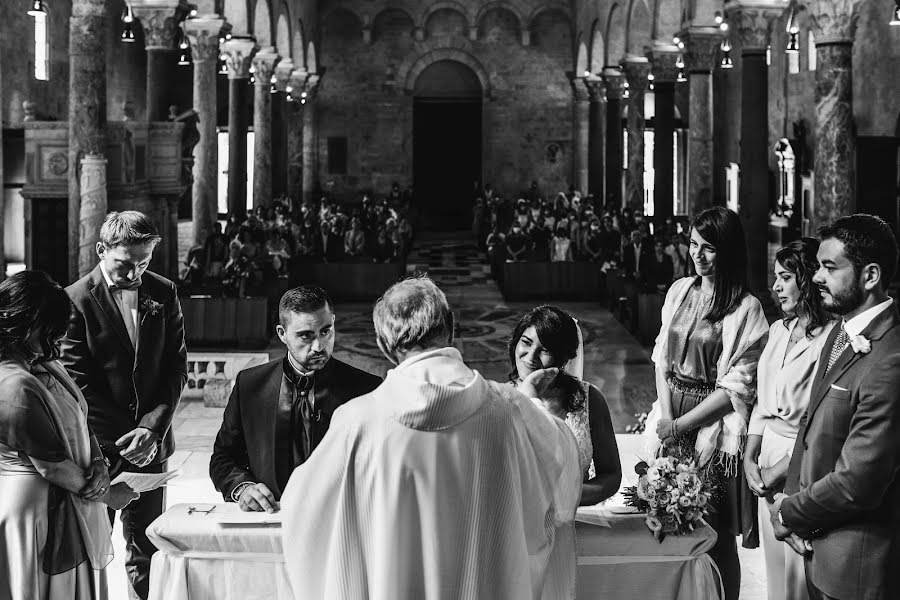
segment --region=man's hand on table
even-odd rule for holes
[[[275,499],[273,494],[265,484],[261,483],[253,483],[246,485],[240,491],[237,502],[241,510],[248,512],[265,512],[272,513],[277,512],[280,508],[279,504]]]

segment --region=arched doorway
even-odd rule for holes
[[[431,64],[420,73],[414,84],[413,143],[413,174],[415,194],[426,228],[439,230],[462,229],[470,226],[474,192],[473,183],[481,178],[482,146],[482,106],[483,90],[480,80],[473,70],[460,62],[452,60],[439,60]]]

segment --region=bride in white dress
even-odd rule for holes
[[[541,406],[551,414],[565,421],[572,431],[577,441],[583,482],[580,505],[593,505],[605,500],[617,492],[621,479],[621,468],[618,450],[606,400],[597,387],[583,380],[583,349],[580,329],[574,318],[555,306],[541,305],[526,313],[514,327],[508,346],[511,370],[509,377],[512,385],[518,385],[535,371],[551,368],[560,368],[559,373],[540,398]]]

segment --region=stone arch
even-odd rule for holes
[[[432,36],[436,33],[435,29],[437,25],[447,25],[448,32],[438,30],[437,33],[445,35],[449,32],[449,34],[457,34],[463,36],[467,36],[471,23],[466,14],[453,7],[444,7],[431,12],[425,22],[424,27],[427,36]],[[458,26],[461,31],[453,31],[454,26]]]
[[[466,17],[467,26],[472,27],[476,22],[476,16],[472,11],[462,4],[454,0],[442,0],[432,3],[421,3],[424,5],[419,12],[416,22],[416,26],[424,29],[429,18],[436,12],[445,9],[453,10],[462,14]]]
[[[519,14],[511,10],[510,6],[503,2],[495,2],[485,6],[479,14],[477,22],[478,39],[485,42],[495,42],[499,40],[497,33],[504,29],[509,29],[513,42],[517,44],[521,42],[524,21]]]
[[[324,24],[330,19],[342,13],[348,13],[354,17],[359,24],[360,33],[363,28],[370,25],[370,20],[369,15],[357,11],[355,6],[346,2],[334,2],[326,10],[321,13],[319,20],[319,24]]]
[[[492,86],[488,72],[471,52],[471,44],[459,42],[441,43],[425,43],[423,51],[416,55],[407,57],[398,69],[397,81],[402,82],[403,88],[406,92],[411,94],[414,90],[417,77],[432,63],[444,60],[450,60],[462,63],[473,71],[479,79],[485,98],[491,98]]]
[[[223,8],[223,15],[228,23],[232,26],[232,32],[236,34],[243,34],[249,32],[249,25],[250,25],[248,0],[225,0]]]
[[[316,51],[315,46],[311,40],[308,45],[305,59],[306,63],[306,70],[311,73],[318,73],[318,67]]]
[[[589,70],[590,63],[588,57],[588,51],[586,45],[579,34],[579,40],[577,46],[577,51],[575,69],[575,77],[584,77],[585,71]]]
[[[478,75],[467,65],[455,60],[444,59],[432,62],[421,71],[415,79],[411,92],[415,96],[450,98],[484,98],[484,92]]]
[[[595,19],[591,29],[589,60],[590,65],[589,69],[593,74],[598,75],[601,73],[605,64],[605,50],[604,37],[601,30],[599,19]]]
[[[474,19],[474,26],[481,28],[482,22],[486,15],[490,12],[496,10],[504,10],[514,15],[518,23],[520,32],[527,30],[527,23],[524,17],[526,7],[522,6],[518,3],[509,2],[504,0],[498,0],[484,4],[479,10]]]
[[[298,19],[297,27],[295,28],[293,38],[291,49],[291,54],[296,66],[304,69],[306,65],[305,56],[305,34],[303,22],[302,20]]]
[[[626,32],[626,53],[631,55],[640,56],[644,56],[652,43],[652,20],[650,11],[645,0],[631,0],[631,5]]]
[[[682,11],[680,2],[674,2],[666,0],[654,0],[652,11],[652,25],[651,38],[669,44],[674,36],[682,29]]]
[[[415,21],[413,16],[406,9],[402,8],[385,7],[378,12],[371,21],[372,35],[372,41],[375,42],[381,37],[380,33],[384,30],[386,19],[395,19],[398,21],[404,21],[404,26],[408,21],[408,33],[411,38],[415,25]]]
[[[273,45],[272,34],[272,21],[271,12],[268,0],[256,0],[254,11],[254,15],[252,35],[254,36],[259,47],[267,47]]]
[[[606,49],[605,54],[607,66],[617,66],[623,61],[626,51],[626,21],[624,11],[619,4],[614,4],[611,8],[607,21],[606,28],[607,32],[606,39]]]
[[[283,10],[278,17],[276,24],[276,28],[275,47],[279,54],[284,58],[296,59],[296,55],[292,52],[291,39],[290,17],[287,5],[283,5]]]
[[[565,16],[571,27],[572,23],[571,13],[567,5],[559,3],[553,3],[539,6],[531,12],[526,21],[528,30],[532,28],[536,19],[543,14],[549,12],[560,12]]]

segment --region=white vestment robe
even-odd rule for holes
[[[488,381],[465,366],[457,349],[445,348],[416,355],[389,372],[384,382],[372,393],[353,400],[335,411],[329,431],[307,461],[295,469],[281,499],[286,566],[296,600],[509,600],[574,598],[576,563],[573,520],[582,489],[576,441],[564,422],[548,415],[511,386]]]

